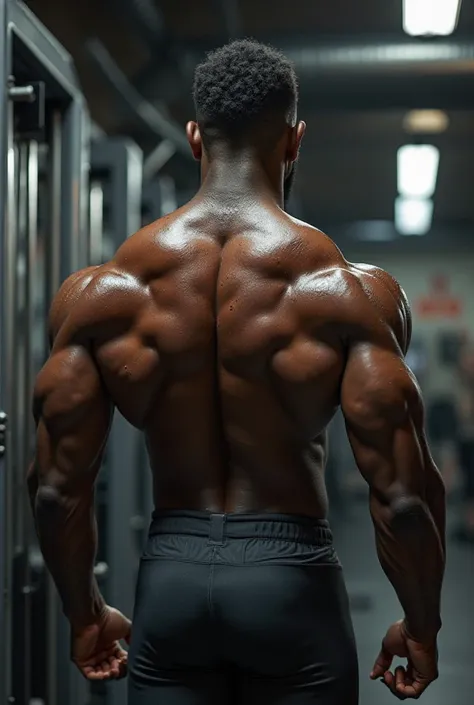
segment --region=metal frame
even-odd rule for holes
[[[11,37],[8,27],[6,0],[0,0],[0,88],[1,92],[0,109],[0,225],[1,229],[0,246],[0,266],[3,262],[3,268],[0,274],[0,410],[8,412],[12,395],[12,380],[8,373],[12,365],[12,321],[7,314],[7,308],[11,302],[12,281],[11,283],[11,240],[8,236],[7,222],[8,206],[7,198],[9,139],[9,117],[10,107],[6,99],[8,82],[8,78],[11,72]],[[11,496],[11,473],[8,455],[2,451],[0,458],[0,505],[1,509],[0,532],[2,555],[0,562],[0,573],[2,594],[3,598],[0,603],[0,639],[2,646],[0,650],[0,701],[6,703],[11,690],[11,637],[12,633],[11,614],[11,602],[13,577],[11,567],[13,562],[12,519],[12,508],[7,498]],[[4,437],[4,447],[8,448],[11,442],[8,424]]]
[[[143,187],[142,206],[143,225],[147,225],[176,210],[179,206],[175,182],[171,176],[163,174],[145,182]]]
[[[105,544],[103,554],[100,558],[107,566],[102,589],[108,602],[128,615],[132,616],[135,594],[136,576],[141,548],[136,532],[142,528],[143,520],[137,502],[139,480],[138,473],[146,473],[146,468],[140,467],[140,445],[142,441],[140,434],[116,411],[105,455],[104,467],[102,473],[102,498],[100,488],[98,500],[104,510],[105,525],[99,526],[99,534],[105,530]],[[141,227],[141,210],[143,157],[141,149],[129,139],[111,138],[93,142],[91,150],[91,182],[96,188],[101,184],[104,204],[108,215],[103,220],[107,233],[111,237],[114,250],[118,249],[124,241]],[[122,681],[108,686],[105,696],[106,701],[112,705],[127,705],[126,683]],[[92,245],[97,251],[97,242]],[[148,506],[143,513],[150,511]]]
[[[18,363],[15,359],[15,336],[16,258],[16,233],[14,191],[8,188],[8,178],[13,179],[15,153],[13,148],[12,103],[8,100],[9,78],[12,74],[21,82],[42,81],[46,84],[46,105],[56,105],[58,112],[53,124],[52,187],[56,189],[52,196],[50,216],[53,226],[49,234],[48,252],[56,251],[49,264],[50,285],[49,298],[54,294],[61,281],[73,271],[87,264],[87,203],[85,190],[88,164],[88,115],[70,56],[25,6],[16,0],[0,0],[0,88],[3,98],[0,104],[0,262],[2,267],[0,281],[0,407],[8,413],[15,410],[15,370]],[[12,495],[18,465],[24,462],[29,439],[19,438],[25,443],[12,443],[12,433],[7,436],[5,457],[0,459],[0,505],[2,513],[0,577],[4,598],[0,606],[0,620],[2,651],[0,659],[0,702],[8,703],[12,694],[11,623],[13,592],[12,574],[15,526],[22,524],[20,506],[13,507]],[[69,660],[69,626],[60,613],[57,595],[50,582],[49,604],[51,609],[48,631],[54,637],[50,649],[48,705],[86,705],[88,686]],[[32,371],[27,360],[26,365],[25,398],[21,403],[28,408]],[[23,436],[31,431],[31,421],[26,419],[20,432]],[[26,184],[26,198],[33,198],[34,184]],[[34,236],[34,223],[24,223],[30,236]],[[31,251],[27,251],[27,265],[32,273]],[[31,297],[31,282],[26,287],[26,296]],[[24,446],[24,451],[15,453],[15,446]]]
[[[118,137],[98,140],[92,143],[90,154],[91,177],[93,181],[96,173],[104,175],[109,185],[111,206],[110,210],[109,227],[113,237],[114,245],[117,249],[128,237],[139,229],[141,224],[142,173],[143,167],[143,152],[132,139]]]
[[[71,57],[58,41],[24,4],[15,0],[1,0],[8,5],[8,21],[11,25],[13,30],[32,54],[36,56],[38,63],[43,65],[45,74],[54,78],[60,88],[73,99],[79,99],[81,95],[73,63]]]
[[[148,181],[144,185],[142,199],[142,208],[146,215],[143,221],[143,225],[147,225],[162,217],[161,191],[158,179],[153,179]]]
[[[167,117],[161,109],[145,99],[128,79],[118,66],[102,42],[97,39],[92,39],[86,43],[85,48],[92,62],[97,73],[106,83],[114,95],[116,108],[124,114],[129,116],[142,133],[155,141],[168,140],[176,147],[176,152],[184,156],[187,161],[192,161],[193,158],[184,132],[179,125]]]

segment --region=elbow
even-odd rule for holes
[[[61,499],[61,494],[58,489],[51,485],[40,485],[37,491],[37,501],[43,504],[48,505],[56,504],[60,503]]]
[[[57,515],[63,509],[65,504],[63,495],[54,485],[44,484],[38,487],[35,498],[35,512],[37,517],[40,521],[50,519]]]
[[[406,518],[419,515],[427,510],[425,503],[421,497],[414,495],[401,495],[391,499],[390,506],[390,511],[393,519],[402,521]]]
[[[408,540],[413,540],[416,534],[425,527],[430,514],[426,503],[422,497],[415,495],[410,495],[406,494],[392,498],[389,507],[390,524],[395,533],[406,535]]]

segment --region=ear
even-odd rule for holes
[[[287,159],[291,164],[297,160],[300,148],[301,143],[306,130],[306,123],[303,121],[299,121],[295,127],[291,129],[291,134],[288,145]]]
[[[186,126],[186,132],[187,138],[191,148],[194,158],[199,162],[202,158],[202,140],[199,127],[196,121],[189,121]]]

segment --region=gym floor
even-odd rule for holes
[[[359,652],[360,672],[360,705],[383,705],[396,702],[394,696],[380,683],[370,681],[369,674],[387,627],[401,616],[396,596],[378,564],[367,502],[359,501],[350,507],[349,511],[333,518],[332,523],[337,550],[344,567],[346,582],[351,600],[354,625]],[[473,672],[474,654],[473,630],[474,562],[474,548],[470,546],[465,547],[449,543],[448,548],[448,563],[445,581],[443,609],[443,619],[444,623],[439,642],[440,656],[440,678],[429,689],[422,700],[432,705],[472,705],[474,680]],[[452,522],[455,509],[451,511],[447,524]]]

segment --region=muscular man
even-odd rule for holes
[[[358,466],[368,484],[379,559],[401,602],[402,619],[389,628],[372,672],[400,699],[418,697],[437,676],[437,637],[440,627],[440,595],[444,565],[445,503],[442,483],[426,443],[419,390],[403,359],[411,337],[408,304],[397,283],[380,269],[348,263],[333,242],[320,231],[289,216],[282,208],[306,125],[296,119],[297,83],[293,68],[281,54],[257,43],[239,40],[210,55],[196,71],[194,89],[197,119],[186,127],[192,152],[201,165],[202,187],[186,206],[140,231],[125,242],[110,263],[75,274],[62,286],[51,309],[52,352],[36,383],[35,402],[39,444],[28,480],[39,540],[72,627],[74,661],[89,679],[117,678],[124,674],[127,657],[118,640],[129,637],[130,622],[105,604],[92,574],[96,543],[94,486],[115,407],[145,434],[153,473],[156,509],[140,569],[128,667],[130,705],[223,705],[230,702],[245,705],[356,705],[358,698],[358,666],[346,591],[327,520],[325,428],[340,405]],[[390,671],[394,655],[406,659],[406,666]]]

